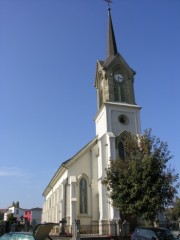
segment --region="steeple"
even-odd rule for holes
[[[108,4],[108,21],[107,44],[107,50],[106,57],[104,61],[97,61],[96,75],[95,82],[95,86],[97,90],[98,112],[102,108],[104,104],[109,103],[119,104],[120,103],[127,104],[136,105],[135,100],[133,82],[134,84],[134,77],[135,73],[118,51],[117,48],[115,36],[112,22],[110,4],[111,0],[105,0]]]
[[[110,10],[111,11],[110,7],[108,7],[108,28],[107,43],[107,54],[106,58],[105,63],[108,62],[110,61],[108,60],[112,60],[112,58],[116,56],[117,52],[117,48],[116,43],[114,31],[112,21],[111,14]]]

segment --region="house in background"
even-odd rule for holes
[[[9,208],[4,211],[3,212],[3,216],[4,214],[3,220],[6,221],[14,222],[15,221],[20,223],[23,224],[25,223],[25,220],[27,220],[30,226],[31,225],[36,225],[40,223],[41,223],[42,208],[36,207],[37,208],[25,209],[19,207],[19,202],[15,203],[13,201],[12,206],[8,207]]]
[[[25,210],[24,213],[23,217],[28,221],[30,225],[35,225],[41,223],[42,208],[40,208],[36,207],[38,208],[33,208],[29,210]]]
[[[8,221],[9,217],[11,216],[17,219],[21,219],[21,217],[23,217],[25,209],[19,208],[21,207],[14,206],[10,206],[4,214],[4,221]]]
[[[4,219],[4,215],[7,210],[8,209],[0,209],[0,221],[3,221]]]

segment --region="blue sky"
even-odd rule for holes
[[[0,0],[0,187],[1,191],[0,208],[6,208],[14,202],[19,201],[22,208],[42,207],[43,201],[42,193],[50,180],[62,162],[68,159],[95,137],[95,130],[94,117],[97,111],[96,92],[93,86],[95,75],[96,59],[104,60],[106,56],[107,10],[107,2],[100,0]],[[111,11],[118,50],[130,65],[137,73],[135,79],[135,93],[137,105],[142,106],[141,117],[142,131],[147,128],[152,128],[154,134],[164,141],[168,142],[169,149],[174,157],[169,164],[180,174],[180,126],[179,122],[180,114],[180,26],[180,0],[114,0],[111,6]]]

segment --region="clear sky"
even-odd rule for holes
[[[47,185],[63,161],[71,157],[95,137],[95,130],[94,117],[97,111],[96,91],[93,85],[95,77],[96,59],[104,60],[106,56],[107,14],[107,3],[102,0],[0,0],[0,187],[1,191],[0,198],[0,208],[5,208],[11,205],[13,201],[19,201],[22,208],[42,207],[44,201],[42,194]],[[113,0],[111,7],[111,12],[118,50],[128,63],[137,73],[135,79],[135,95],[137,104],[142,106],[141,117],[142,131],[147,128],[152,128],[154,134],[162,140],[168,142],[169,149],[174,156],[170,164],[180,173],[180,78],[180,0]]]

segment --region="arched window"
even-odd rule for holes
[[[126,160],[128,156],[127,155],[127,154],[125,150],[125,145],[128,138],[128,133],[125,131],[123,131],[116,139],[116,146],[118,154],[118,157],[122,160]],[[126,117],[127,116],[121,115],[120,116],[120,120],[122,117]]]
[[[124,84],[121,84],[121,102],[126,102],[126,90]]]
[[[114,86],[114,100],[118,102],[126,102],[126,91],[124,83],[115,83]]]
[[[79,184],[80,202],[80,213],[87,213],[87,181],[84,177],[82,178],[81,179]]]
[[[118,149],[119,157],[121,160],[125,160],[125,152],[124,145],[122,141],[120,141],[118,145]]]
[[[118,102],[120,101],[120,89],[118,85],[116,83],[114,86],[114,100]]]

